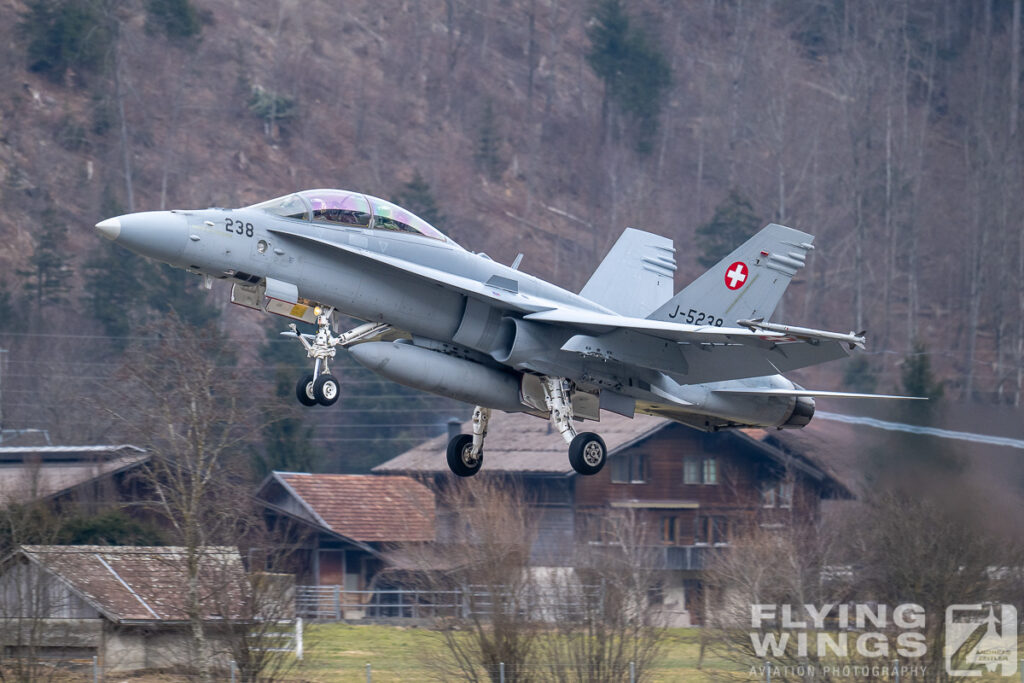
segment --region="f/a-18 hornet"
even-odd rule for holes
[[[316,334],[300,333],[292,322],[287,333],[302,343],[313,362],[312,372],[298,380],[296,396],[303,405],[332,405],[339,397],[339,384],[329,367],[339,346],[368,369],[401,384],[475,405],[472,434],[453,437],[447,447],[447,462],[455,475],[471,476],[481,468],[490,411],[524,412],[548,419],[569,444],[569,461],[575,472],[592,476],[604,467],[608,450],[598,433],[577,431],[577,421],[599,420],[601,409],[631,417],[636,413],[660,416],[706,431],[746,426],[801,428],[813,418],[815,396],[858,397],[865,395],[806,390],[782,376],[783,372],[841,358],[864,343],[864,334],[844,334],[767,322],[812,247],[812,235],[771,223],[676,295],[671,292],[676,265],[672,240],[632,228],[626,229],[578,295],[519,270],[522,254],[509,266],[467,250],[412,213],[392,203],[357,192],[325,189],[299,192],[243,208],[142,212],[106,219],[95,226],[102,235],[141,255],[202,275],[208,289],[214,279],[230,279],[232,303],[316,324]],[[366,322],[341,333],[331,321],[336,311]]]

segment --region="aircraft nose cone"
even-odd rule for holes
[[[185,217],[172,211],[151,211],[124,215],[102,221],[95,226],[98,233],[135,253],[176,266],[188,240],[188,227]]]
[[[121,224],[119,218],[110,218],[100,222],[95,225],[96,230],[104,237],[111,240],[116,240],[120,234],[121,228]]]

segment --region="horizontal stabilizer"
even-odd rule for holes
[[[822,397],[868,399],[893,399],[916,400],[929,400],[925,397],[904,396],[825,391],[798,389],[767,388],[716,389],[712,393],[724,394],[759,395],[802,397]]]
[[[655,234],[628,227],[621,235],[580,292],[583,297],[621,314],[641,317],[645,317],[672,297],[676,265],[672,240]]]

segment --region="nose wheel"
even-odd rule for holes
[[[300,404],[309,407],[316,405],[330,406],[337,402],[340,395],[340,382],[330,372],[329,361],[335,357],[337,346],[344,348],[359,341],[381,334],[391,327],[382,323],[367,323],[337,336],[332,334],[330,324],[333,309],[322,310],[317,307],[317,334],[301,334],[294,323],[289,325],[290,330],[280,334],[297,338],[303,345],[309,358],[315,359],[313,373],[300,378],[296,386],[296,397]]]
[[[300,378],[296,386],[296,396],[299,402],[303,405],[309,407],[316,405],[318,401],[314,391],[315,378],[313,374]]]

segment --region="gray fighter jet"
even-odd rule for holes
[[[569,463],[578,474],[593,475],[604,467],[608,450],[598,434],[576,431],[578,421],[599,420],[601,409],[631,417],[636,413],[657,415],[706,431],[748,426],[799,428],[811,421],[815,396],[862,397],[866,395],[805,390],[782,376],[783,372],[840,358],[864,344],[864,334],[843,334],[767,322],[812,247],[812,235],[771,223],[675,296],[672,289],[676,265],[672,240],[632,228],[626,229],[578,295],[520,271],[521,254],[510,267],[468,251],[407,210],[381,199],[351,191],[323,189],[299,192],[243,208],[133,213],[102,221],[95,227],[101,234],[135,252],[203,276],[208,289],[214,279],[230,279],[232,303],[316,324],[317,334],[300,334],[293,322],[286,333],[304,344],[314,370],[299,380],[295,394],[303,405],[332,405],[339,397],[339,385],[329,366],[338,346],[374,372],[401,384],[475,405],[472,435],[458,435],[448,444],[447,461],[454,474],[470,477],[481,468],[490,411],[524,412],[548,419],[569,444]],[[336,311],[366,323],[341,333],[331,321]]]

